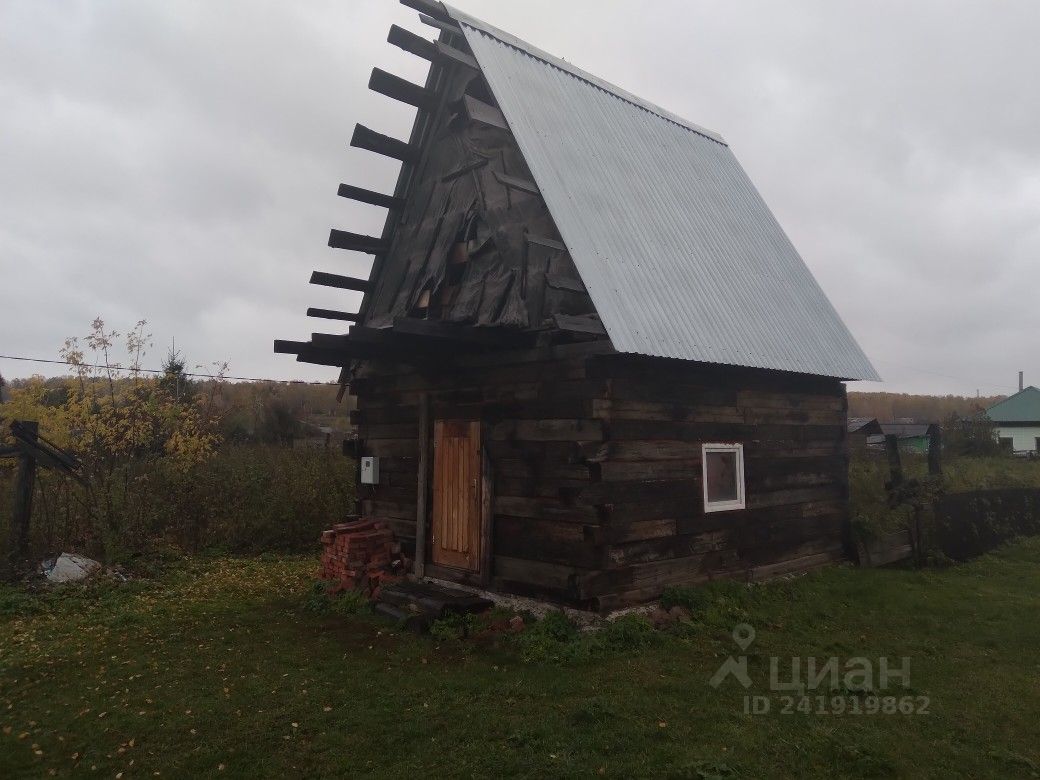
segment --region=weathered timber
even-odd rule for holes
[[[416,465],[417,481],[417,498],[416,519],[415,576],[424,577],[427,551],[427,532],[429,521],[430,473],[431,469],[431,429],[429,399],[425,393],[420,397],[417,430],[418,446],[417,450],[418,460]],[[376,440],[388,438],[389,431],[381,431],[370,425],[366,434]]]
[[[397,25],[392,25],[389,31],[387,41],[403,50],[432,62],[435,56],[434,42]]]
[[[369,281],[353,277],[325,272],[313,271],[308,283],[324,286],[363,292],[369,290],[371,285]]]
[[[605,336],[606,332],[605,328],[597,316],[581,316],[557,314],[553,317],[554,324],[556,328],[562,331],[599,336]]]
[[[355,127],[350,143],[351,146],[363,149],[406,162],[413,163],[419,159],[420,153],[418,149],[411,146],[407,143],[372,130],[358,123]]]
[[[447,11],[441,3],[434,0],[400,0],[401,4],[428,16],[447,22],[453,21]]]
[[[508,130],[508,126],[505,118],[501,111],[495,107],[468,95],[463,95],[461,107],[469,121],[477,122],[504,130]]]
[[[434,54],[441,63],[446,64],[459,65],[472,71],[479,71],[479,66],[476,60],[470,55],[442,41],[434,41]]]
[[[338,188],[337,194],[342,197],[368,204],[384,207],[398,211],[403,209],[405,202],[404,198],[397,197],[358,187],[341,183]]]
[[[316,318],[354,322],[358,320],[359,314],[319,308],[308,307],[306,316]]]
[[[461,36],[461,30],[458,24],[452,20],[445,21],[420,13],[420,22],[429,26],[443,31],[452,35]]]
[[[368,85],[369,89],[386,96],[424,110],[428,110],[434,107],[437,101],[437,96],[419,85],[378,68],[373,68]]]
[[[389,246],[388,242],[376,237],[353,233],[332,228],[328,241],[329,247],[362,252],[372,254],[380,254],[385,252]]]

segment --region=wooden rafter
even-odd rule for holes
[[[307,309],[307,316],[317,318],[344,321],[355,322],[359,319],[359,314],[320,308],[311,307]]]
[[[413,163],[418,160],[420,153],[419,149],[399,140],[372,130],[360,124],[357,124],[350,142],[351,146],[367,150],[409,163]]]
[[[424,87],[390,73],[379,68],[373,68],[368,85],[371,90],[391,98],[422,109],[430,109],[436,104],[436,95],[427,91]]]
[[[376,237],[339,230],[331,229],[327,246],[334,248],[356,251],[372,254],[383,254],[389,247],[389,242]]]
[[[340,183],[337,194],[342,197],[373,205],[380,206],[395,210],[402,210],[405,204],[404,199],[358,187]]]
[[[318,285],[362,292],[368,291],[372,284],[367,280],[319,271],[313,271],[309,283]]]

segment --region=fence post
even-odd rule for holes
[[[934,425],[929,428],[928,462],[929,474],[933,476],[938,476],[942,474],[941,461],[941,453],[942,441],[941,432],[938,426]]]
[[[24,561],[27,553],[37,462],[31,455],[24,453],[19,456],[18,468],[15,481],[13,508],[9,532],[8,549],[8,570],[13,574]],[[34,421],[20,421],[26,440],[35,441],[38,435],[38,423]]]
[[[890,484],[893,489],[901,485],[903,481],[903,474],[902,470],[897,436],[894,434],[889,434],[885,436],[885,444],[890,470]]]

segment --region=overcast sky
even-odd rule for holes
[[[427,64],[385,42],[392,22],[433,38],[414,12],[390,0],[0,1],[0,353],[52,358],[68,335],[83,334],[98,314],[122,331],[146,317],[156,342],[149,363],[157,366],[172,338],[194,364],[227,359],[234,374],[290,379],[334,379],[336,369],[308,366],[271,352],[273,338],[303,339],[330,324],[304,317],[307,306],[355,310],[350,294],[307,284],[312,269],[367,277],[370,257],[326,248],[329,227],[378,234],[386,211],[336,197],[339,181],[390,192],[398,170],[391,160],[348,146],[354,122],[406,139],[414,111],[366,89],[373,65],[422,82]],[[462,9],[628,90],[724,135],[885,382],[851,384],[849,389],[993,394],[1015,390],[1018,369],[1040,386],[1040,102],[1034,81],[1040,70],[1040,2],[685,1],[636,3],[607,0],[457,0]],[[10,378],[48,369],[0,359],[0,372]]]

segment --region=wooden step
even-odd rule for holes
[[[393,620],[398,626],[416,634],[422,634],[428,632],[432,620],[428,615],[421,613],[415,613],[392,604],[379,600],[374,607],[375,613]]]

